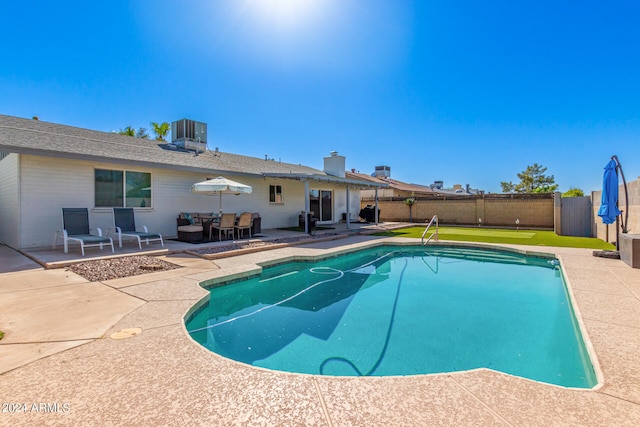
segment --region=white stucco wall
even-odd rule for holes
[[[326,186],[321,189],[333,189],[333,222],[337,222],[342,220],[342,215],[347,213],[347,202],[349,205],[349,217],[353,220],[357,219],[360,208],[360,190],[356,189],[350,188],[349,193],[349,201],[347,201],[346,194],[346,187]]]
[[[219,197],[190,192],[193,183],[218,176],[150,168],[95,162],[50,158],[28,155],[22,155],[18,174],[17,164],[3,173],[13,176],[20,176],[20,194],[5,183],[2,188],[9,194],[5,198],[15,205],[19,197],[20,214],[10,214],[18,209],[9,206],[5,208],[10,222],[1,229],[18,230],[20,238],[17,246],[21,248],[43,247],[51,245],[54,232],[62,228],[61,207],[88,207],[91,228],[99,227],[105,230],[113,226],[113,211],[108,208],[94,208],[94,169],[124,170],[151,173],[152,187],[152,207],[136,208],[136,225],[144,225],[168,238],[177,236],[176,216],[181,212],[218,212]],[[260,213],[262,220],[262,229],[297,226],[299,212],[304,210],[304,183],[294,180],[240,176],[226,176],[253,187],[253,193],[249,195],[222,195],[223,211],[239,213],[246,211]],[[334,190],[334,221],[340,221],[342,212],[346,212],[345,188],[326,184],[320,184],[314,188]],[[269,188],[271,184],[283,186],[283,204],[269,204]],[[359,207],[359,198],[356,204],[357,190],[351,190],[352,212],[356,212]]]
[[[0,161],[0,242],[13,247],[19,247],[19,227],[15,225],[20,223],[19,210],[19,169],[20,155],[16,154],[10,154]]]

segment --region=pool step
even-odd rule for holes
[[[424,251],[425,255],[430,256],[476,261],[483,262],[496,262],[514,264],[532,264],[531,260],[526,257],[527,256],[511,253],[498,251],[451,248],[437,248],[433,247]],[[541,258],[539,263],[535,261],[533,264],[538,265],[543,265],[547,264],[547,260]]]

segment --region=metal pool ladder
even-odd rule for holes
[[[423,246],[430,242],[433,237],[435,236],[435,240],[438,241],[438,219],[437,215],[434,215],[431,219],[424,231],[421,237],[422,244]],[[435,233],[433,233],[425,240],[425,236],[429,229],[433,224],[435,221]]]

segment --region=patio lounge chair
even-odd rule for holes
[[[143,231],[138,231],[135,222],[135,217],[133,208],[113,208],[115,228],[115,231],[118,236],[119,247],[122,248],[122,237],[125,236],[136,238],[140,249],[142,249],[141,242],[144,239],[148,245],[150,241],[160,241],[162,247],[164,247],[162,235],[158,233],[149,233],[146,226],[141,226]]]
[[[245,212],[240,215],[237,225],[234,227],[237,231],[238,239],[242,238],[242,230],[248,230],[249,234],[249,238],[251,238],[252,221],[253,215],[251,212]]]
[[[228,233],[230,230],[232,234],[232,238],[235,238],[234,230],[235,228],[235,213],[223,213],[221,217],[219,222],[213,222],[210,227],[209,232],[209,240],[211,240],[213,229],[217,229],[219,236],[219,240],[222,240],[222,232],[224,231],[226,236],[228,237]]]
[[[102,231],[99,227],[96,230],[98,234],[96,235],[90,233],[88,213],[88,208],[62,208],[63,224],[63,229],[55,232],[53,244],[55,250],[58,237],[62,237],[64,244],[64,252],[68,254],[68,241],[75,241],[80,244],[82,256],[86,255],[83,248],[99,246],[102,250],[103,245],[110,245],[114,253],[113,240],[108,237],[102,236]]]

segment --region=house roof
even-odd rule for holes
[[[330,180],[334,178],[322,171],[310,167],[224,152],[207,151],[198,155],[194,152],[176,148],[167,142],[132,137],[115,133],[96,131],[35,120],[0,115],[0,151],[54,157],[138,165],[144,165],[149,167],[207,173],[222,173],[232,175],[265,175],[286,177]],[[344,181],[337,178],[333,182]]]
[[[407,183],[386,177],[376,177],[365,174],[354,172],[347,172],[345,175],[349,178],[353,179],[364,180],[377,183],[385,184],[389,187],[399,191],[412,192],[417,195],[424,194],[432,194],[435,192],[430,187],[414,184]]]
[[[269,177],[289,179],[299,180],[301,181],[310,180],[322,182],[326,182],[353,187],[360,189],[381,188],[387,188],[388,184],[382,182],[378,183],[346,176],[343,178],[327,174],[320,175],[316,174],[309,174],[291,173],[287,174],[277,173],[265,173],[264,176]]]

